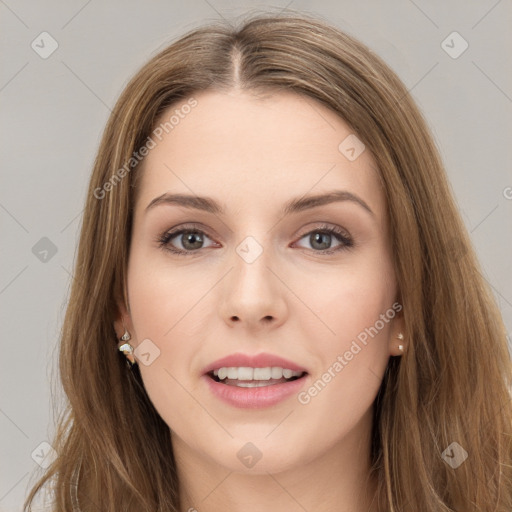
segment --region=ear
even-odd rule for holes
[[[403,316],[403,310],[402,310],[396,314],[392,321],[392,325],[390,330],[389,347],[389,352],[391,356],[402,356],[405,352],[407,348],[408,342],[405,331],[405,324]],[[403,351],[398,350],[399,345],[403,345],[404,349]],[[403,339],[399,339],[400,333],[403,337]]]
[[[128,330],[133,339],[134,335],[134,331],[133,326],[131,319],[131,315],[129,309],[125,303],[124,298],[118,296],[116,299],[116,311],[114,319],[114,327],[116,334],[117,339],[119,340],[126,330]]]

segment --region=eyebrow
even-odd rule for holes
[[[337,202],[349,201],[358,204],[374,217],[375,215],[365,201],[356,195],[350,192],[341,190],[336,190],[327,193],[300,197],[292,199],[285,204],[282,210],[284,216],[332,203]],[[158,205],[169,204],[180,206],[185,208],[201,210],[209,213],[221,215],[225,213],[225,208],[212,198],[192,195],[164,193],[151,201],[146,208],[146,212]]]

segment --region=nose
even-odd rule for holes
[[[246,245],[240,244],[231,261],[231,270],[223,281],[221,289],[220,314],[229,327],[233,327],[238,324],[246,329],[257,331],[270,326],[274,329],[285,322],[288,311],[286,296],[288,290],[279,275],[278,266],[270,251],[252,240]]]

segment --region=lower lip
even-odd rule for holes
[[[276,404],[297,393],[304,386],[307,375],[292,381],[267,386],[246,388],[224,384],[216,381],[207,375],[205,375],[201,378],[205,379],[210,391],[218,398],[232,406],[240,408],[260,408],[269,407]]]

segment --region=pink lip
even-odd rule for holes
[[[201,377],[205,382],[211,393],[221,400],[230,405],[239,408],[260,408],[269,407],[278,403],[293,395],[295,397],[302,387],[306,385],[309,375],[306,375],[293,381],[261,387],[247,388],[242,388],[221,383],[214,380],[207,375]]]
[[[263,353],[255,355],[248,355],[239,353],[222,358],[210,364],[203,369],[202,378],[213,395],[232,406],[242,408],[259,408],[271,406],[299,392],[300,388],[305,385],[305,380],[308,376],[306,369],[286,359],[270,354]],[[297,371],[305,372],[304,376],[295,380],[267,386],[250,388],[232,386],[218,382],[212,378],[208,374],[214,370],[224,367],[252,367],[256,368],[279,367]]]
[[[201,373],[206,374],[216,369],[224,367],[251,367],[256,368],[279,367],[296,371],[306,372],[306,369],[290,361],[274,355],[265,353],[254,355],[250,355],[238,353],[220,359],[210,364],[203,369]]]

